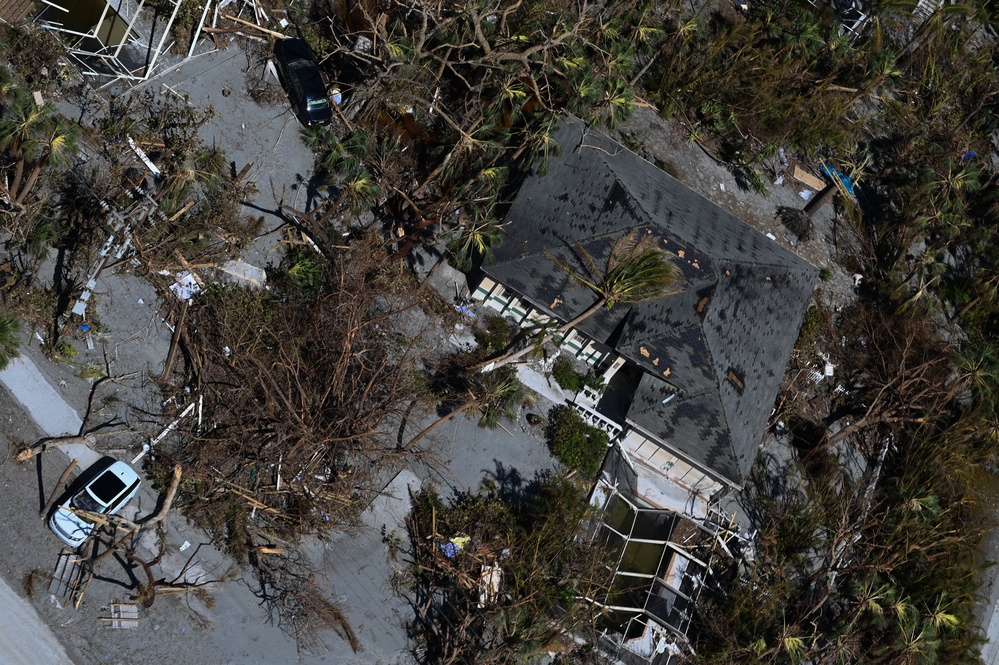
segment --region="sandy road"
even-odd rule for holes
[[[17,595],[1,577],[0,579],[0,660],[6,665],[68,665],[73,662],[67,655],[64,649],[50,629],[41,619],[32,605]]]

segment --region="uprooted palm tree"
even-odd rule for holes
[[[445,371],[444,381],[447,385],[444,391],[462,399],[460,404],[415,435],[401,450],[407,450],[430,433],[459,414],[469,411],[479,412],[480,417],[479,426],[492,428],[498,425],[500,418],[515,416],[517,408],[525,401],[526,394],[514,371],[510,368],[503,371],[492,372],[485,374],[458,371],[454,373]]]
[[[616,241],[609,254],[605,266],[601,269],[596,260],[581,247],[577,248],[585,266],[585,275],[561,260],[551,257],[556,265],[567,272],[574,279],[594,292],[598,299],[580,314],[555,330],[535,336],[535,340],[516,352],[510,352],[476,365],[473,369],[489,367],[496,369],[514,362],[534,350],[542,347],[557,336],[562,335],[605,307],[610,308],[619,303],[635,303],[667,295],[679,279],[679,272],[659,247],[656,237],[651,234],[638,235],[630,232]]]
[[[38,106],[32,98],[22,95],[14,98],[0,119],[0,145],[15,161],[15,171],[9,182],[7,194],[10,202],[16,206],[21,206],[34,186],[42,170],[48,165],[65,167],[76,153],[79,136],[78,128],[58,113],[52,105]],[[26,167],[31,170],[24,176]]]
[[[499,223],[488,213],[492,211],[475,209],[472,215],[472,219],[449,232],[449,239],[446,247],[448,257],[453,265],[460,270],[472,270],[478,263],[493,259],[493,249],[502,242],[502,232],[504,224]]]

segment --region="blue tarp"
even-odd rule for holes
[[[821,172],[832,180],[838,178],[842,184],[844,188],[851,196],[855,196],[854,187],[850,178],[844,175],[835,169],[823,164],[821,167]]]

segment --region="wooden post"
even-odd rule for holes
[[[253,23],[222,12],[220,12],[220,16],[232,21],[249,27],[283,40],[287,38],[287,36],[281,33],[267,29]]]
[[[174,328],[171,344],[165,364],[161,379],[165,381],[169,378],[175,358],[181,335],[181,331],[190,304],[190,300],[184,300],[178,321]]]
[[[179,218],[185,213],[187,212],[196,205],[196,201],[191,201],[188,203],[166,221],[171,222],[175,221]]]
[[[835,184],[829,184],[805,206],[804,211],[809,217],[813,217],[816,212],[826,203],[829,202],[837,191]]]
[[[255,163],[251,161],[246,164],[236,177],[235,180],[236,184],[239,184],[247,174],[254,164]]]

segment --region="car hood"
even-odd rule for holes
[[[83,519],[66,506],[59,506],[54,512],[51,518],[50,523],[54,531],[63,541],[72,546],[77,546],[84,542],[94,529],[94,524]]]

